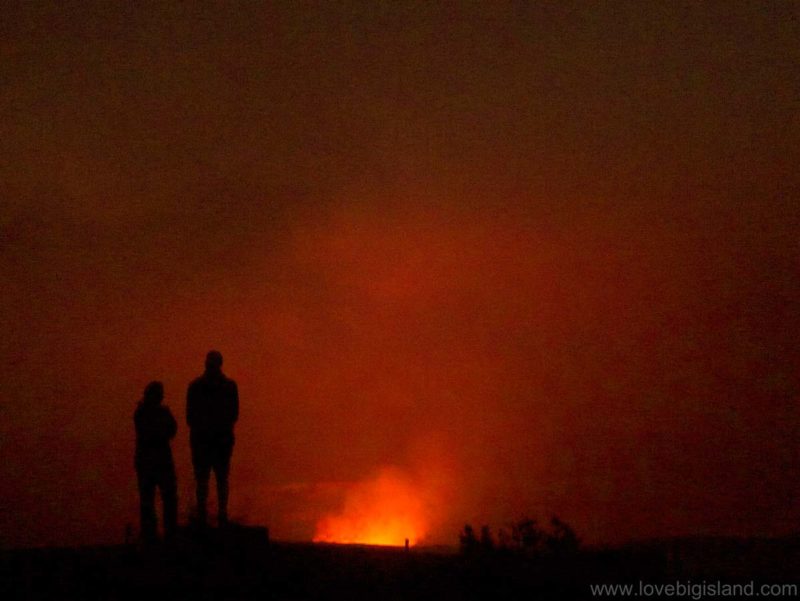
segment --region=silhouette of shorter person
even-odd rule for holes
[[[164,533],[167,538],[171,537],[175,532],[177,524],[177,488],[175,470],[169,441],[176,435],[177,424],[169,408],[162,404],[164,394],[162,382],[152,381],[145,388],[143,398],[135,410],[134,417],[136,436],[135,466],[137,474],[140,499],[141,534],[144,540],[153,542],[157,537],[157,520],[155,506],[155,490],[159,489],[163,506]]]
[[[225,376],[222,371],[223,358],[220,352],[211,350],[207,355],[204,374],[190,383],[188,388],[186,416],[190,431],[190,441],[196,485],[198,520],[201,525],[206,523],[210,473],[214,471],[216,482],[218,506],[218,525],[227,525],[227,507],[229,490],[228,481],[231,457],[234,444],[234,425],[238,419],[239,409],[238,389],[235,381]]]

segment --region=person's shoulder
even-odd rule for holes
[[[201,386],[204,380],[203,376],[199,376],[195,378],[194,378],[189,384],[188,388],[191,390]]]

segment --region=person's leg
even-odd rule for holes
[[[177,528],[177,484],[174,466],[170,464],[163,473],[160,485],[160,489],[163,507],[163,513],[164,533],[166,538],[172,538],[176,532]]]
[[[197,519],[200,524],[205,524],[207,520],[207,504],[211,466],[208,447],[204,444],[194,444],[192,447],[192,457],[196,486],[197,512]]]
[[[228,521],[228,516],[227,509],[229,493],[229,478],[230,464],[232,448],[227,445],[217,449],[215,454],[214,469],[217,489],[218,509],[218,522],[220,526],[226,525]]]
[[[137,469],[137,475],[140,500],[140,533],[143,540],[150,542],[157,538],[157,519],[155,511],[155,480],[152,475],[147,470]]]

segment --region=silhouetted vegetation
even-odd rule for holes
[[[495,543],[490,530],[489,526],[483,525],[481,529],[480,541],[480,545],[481,551],[485,553],[492,552],[495,547]]]
[[[544,532],[539,527],[534,519],[524,518],[511,526],[512,532],[512,540],[513,546],[521,550],[531,552],[535,552],[539,549],[540,543],[544,536]]]
[[[461,532],[459,536],[460,550],[463,555],[468,556],[475,555],[478,549],[478,541],[474,529],[470,524],[466,524]]]
[[[488,525],[481,526],[479,538],[472,525],[466,524],[459,535],[460,549],[463,556],[489,555],[497,551],[506,553],[510,552],[530,556],[555,556],[562,557],[576,554],[580,548],[580,540],[573,529],[565,522],[554,515],[546,528],[540,526],[536,520],[526,517],[510,525],[508,529],[502,528],[498,529],[498,537],[496,541]]]
[[[545,542],[548,552],[552,554],[561,556],[575,554],[579,549],[580,545],[580,541],[573,529],[567,524],[555,516],[552,516],[550,526],[550,532],[546,535]]]

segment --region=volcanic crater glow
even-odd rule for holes
[[[429,528],[425,513],[425,505],[419,492],[415,490],[413,483],[397,471],[385,469],[375,479],[356,484],[347,492],[342,510],[338,513],[325,516],[317,524],[313,541],[354,544],[392,545],[401,546],[407,538],[411,546],[419,543],[426,535]]]

